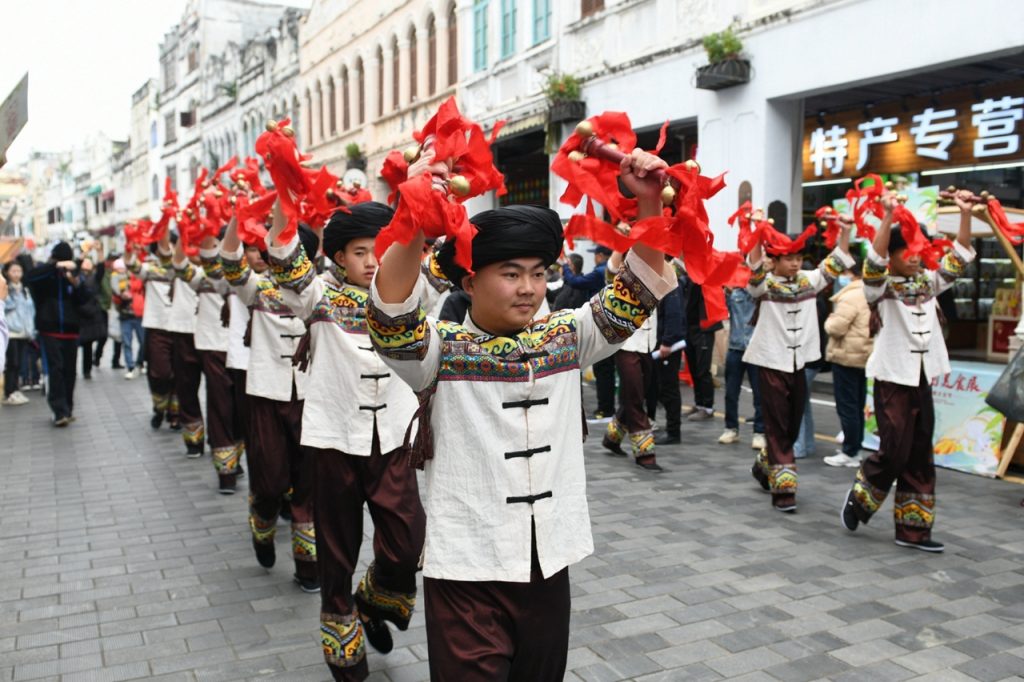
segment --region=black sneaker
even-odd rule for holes
[[[635,460],[636,465],[645,470],[657,473],[661,473],[665,470],[656,461],[653,456],[648,459],[646,458],[639,458]]]
[[[164,419],[164,414],[161,410],[161,412],[155,412],[151,418],[151,427],[155,430],[159,429],[163,423]]]
[[[315,578],[311,579],[307,579],[301,578],[298,574],[294,574],[293,579],[303,592],[311,594],[319,593],[321,590],[319,580]]]
[[[770,492],[771,488],[770,483],[766,475],[761,470],[755,462],[751,469],[751,474],[759,484],[764,492]]]
[[[681,444],[681,439],[678,434],[670,435],[666,433],[655,438],[655,444],[658,445]]]
[[[274,566],[276,559],[275,547],[273,543],[259,543],[254,540],[253,545],[258,563],[265,568],[270,568]]]
[[[620,444],[615,443],[606,435],[602,441],[602,446],[607,450],[610,455],[622,457],[626,457],[627,456],[626,452],[622,450]]]
[[[788,502],[772,506],[775,510],[783,513],[787,513],[791,514],[797,512],[797,504],[794,502]]]
[[[201,458],[205,448],[201,445],[186,444],[186,458],[193,459]]]
[[[375,650],[382,654],[386,654],[392,651],[393,647],[393,639],[386,621],[374,619],[365,619],[361,614],[360,617],[367,640]]]
[[[926,552],[935,553],[942,553],[944,550],[944,544],[930,539],[919,542],[913,542],[896,538],[894,541],[897,546],[918,549]]]
[[[851,489],[846,497],[844,504],[841,510],[840,516],[843,527],[847,530],[851,532],[855,531],[859,525],[859,518],[856,513],[856,504],[853,490]]]
[[[235,494],[237,485],[236,482],[236,474],[219,474],[219,487],[218,492],[223,495],[231,495]]]

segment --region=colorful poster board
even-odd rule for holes
[[[986,404],[984,400],[1004,369],[1003,365],[974,362],[953,362],[951,372],[943,377],[938,377],[931,383],[936,422],[933,440],[936,466],[994,478],[1000,459],[1004,422],[1003,415]],[[877,449],[879,443],[873,397],[873,381],[868,380],[864,448]]]

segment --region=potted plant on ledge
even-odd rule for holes
[[[709,63],[697,69],[696,80],[696,87],[702,89],[717,90],[747,83],[751,77],[751,65],[749,60],[741,57],[742,43],[730,27],[724,31],[707,35],[702,40],[703,46],[708,56]]]
[[[557,72],[548,76],[545,93],[550,104],[548,115],[549,123],[558,123],[568,121],[575,123],[585,118],[586,114],[586,103],[580,100],[580,83],[577,78],[569,74],[562,74]]]
[[[346,145],[346,155],[347,159],[346,168],[350,169],[354,168],[366,171],[367,161],[358,143],[353,142]]]

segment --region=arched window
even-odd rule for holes
[[[516,22],[517,18],[516,5],[515,0],[501,0],[501,57],[506,58],[510,56],[515,52],[516,44]]]
[[[365,71],[363,61],[360,57],[356,62],[357,80],[357,94],[358,100],[357,104],[358,108],[358,124],[361,125],[365,122],[366,116],[365,93]]]
[[[436,91],[437,81],[436,71],[437,67],[437,46],[436,23],[434,15],[432,14],[428,17],[427,26],[428,56],[428,95],[434,95]]]
[[[329,131],[332,136],[336,135],[337,131],[336,102],[336,91],[333,76],[328,79],[327,98],[328,96],[329,126]]]
[[[377,47],[376,60],[378,65],[377,72],[377,100],[375,113],[378,118],[384,114],[383,100],[384,102],[384,72],[387,67],[384,63],[383,50],[381,46]]]
[[[391,45],[392,55],[392,104],[393,110],[397,111],[400,107],[400,80],[401,76],[400,71],[400,51],[397,36],[393,36]]]
[[[448,81],[447,85],[451,86],[456,84],[458,76],[458,35],[455,2],[449,6],[448,19]]]
[[[351,123],[350,118],[349,79],[349,75],[347,66],[342,68],[340,85],[342,90],[342,129],[347,131],[350,127]]]
[[[305,93],[305,119],[306,127],[305,125],[306,138],[311,140],[313,135],[312,114],[312,97],[310,91],[307,89]]]
[[[318,138],[321,141],[325,139],[325,112],[323,92],[320,82],[318,81],[316,85],[316,110],[319,115],[317,128]],[[310,138],[312,141],[312,136]]]
[[[410,62],[410,81],[409,94],[411,103],[418,99],[418,81],[417,77],[418,61],[418,55],[417,36],[415,26],[410,26],[408,35]]]

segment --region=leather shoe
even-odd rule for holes
[[[663,433],[655,438],[655,444],[659,445],[680,444],[682,440],[678,434],[674,435]]]

